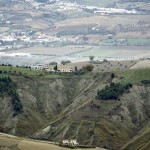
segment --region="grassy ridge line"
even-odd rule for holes
[[[36,70],[29,68],[18,67],[8,66],[0,66],[0,71],[4,72],[2,73],[0,73],[0,77],[3,76],[1,77],[8,76],[18,76],[22,77],[20,76],[28,77],[32,76],[37,77],[41,77],[39,76],[46,78],[54,78],[58,79],[61,78],[59,79],[66,78],[81,78],[79,77],[86,78],[92,78],[90,77],[94,74],[90,72],[88,72],[84,74],[77,75],[73,74],[69,74],[61,73],[63,74],[55,73],[47,74],[49,73],[42,70]]]
[[[52,73],[54,74],[45,75],[45,72],[43,71],[30,69],[30,68],[15,67],[11,66],[0,66],[0,70],[4,72],[5,71],[7,72],[5,73],[1,73],[0,76],[5,76],[10,74],[13,73],[12,75],[14,74],[15,76],[15,74],[19,76],[27,75],[28,76],[38,76],[42,74],[43,74],[44,79],[45,78],[75,78],[75,77],[77,78],[81,77],[86,78],[86,77],[88,78],[92,78],[94,74],[92,72],[81,75],[77,75],[71,74],[67,75],[63,74],[65,75],[56,74]],[[146,68],[142,69],[136,69],[121,71],[115,71],[115,75],[116,73],[119,77],[123,77],[123,81],[125,82],[127,81],[133,83],[137,83],[141,81],[142,80],[149,80],[150,78],[150,68]],[[10,71],[11,73],[9,73]],[[19,74],[20,73],[22,74]]]
[[[9,72],[14,74],[17,73],[15,74],[21,73],[27,75],[38,75],[42,73],[42,71],[38,70],[39,71],[35,70],[34,70],[30,68],[17,67],[9,66],[0,66],[0,70],[2,71],[6,71],[5,74],[8,74]]]
[[[123,71],[116,71],[115,73],[120,79],[121,77],[122,82],[129,83],[129,82],[135,84],[136,84],[142,81],[143,80],[150,80],[150,68],[146,68],[142,69],[135,69]]]

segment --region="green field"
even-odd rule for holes
[[[107,56],[118,57],[137,57],[135,56],[139,57],[139,55],[142,56],[148,56],[149,54],[149,47],[147,46],[148,47],[136,46],[112,46],[114,47],[110,46],[103,46],[99,47],[93,47],[90,49],[85,50],[81,52],[78,52],[74,55],[76,56],[80,56],[85,57],[92,56],[90,55],[97,57],[103,57]],[[133,42],[132,40],[131,42]]]
[[[137,39],[127,39],[127,41],[128,45],[132,46],[137,45],[149,45],[150,43],[150,39],[142,39],[144,38],[140,39],[141,38]]]
[[[7,74],[11,74],[22,75],[20,74],[25,75],[39,75],[43,72],[41,71],[34,70],[30,68],[17,67],[9,66],[0,66],[0,70],[4,73],[2,74],[0,74],[1,75]]]
[[[8,66],[0,66],[0,71],[3,71],[1,72],[3,73],[0,72],[0,77],[8,76],[12,76],[13,78],[13,76],[28,77],[33,77],[31,76],[37,77],[42,76],[40,77],[48,78],[52,78],[56,79],[61,78],[81,78],[79,77],[87,78],[91,77],[92,74],[93,76],[92,72],[89,72],[77,75],[69,73],[68,74],[66,73],[61,73],[61,75],[58,71],[58,73],[52,72],[54,73],[49,73],[43,70],[36,70],[29,68],[18,67]]]
[[[116,74],[124,80],[121,81],[126,82],[134,83],[134,84],[138,83],[143,80],[150,80],[150,68],[147,68],[143,69],[135,69],[123,71],[117,71]]]
[[[92,49],[94,50],[90,50],[79,53],[79,55],[84,57],[85,56],[86,57],[91,56],[91,55],[96,57],[99,56],[106,56],[110,55],[115,54],[115,51],[109,50],[102,50],[94,49],[96,50]]]

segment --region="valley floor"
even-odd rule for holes
[[[18,137],[5,134],[1,134],[0,132],[0,150],[43,150],[41,149],[46,150],[70,150],[67,148],[60,147],[49,142],[44,141],[40,141],[28,139],[20,138]],[[102,148],[97,148],[89,149],[85,148],[88,150],[106,150]],[[84,148],[82,149],[75,149],[78,150],[84,150]]]

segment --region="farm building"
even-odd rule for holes
[[[79,145],[79,144],[76,139],[73,139],[69,140],[63,140],[62,143],[64,144],[75,145]]]

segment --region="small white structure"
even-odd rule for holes
[[[69,140],[63,140],[62,143],[64,144],[68,144],[69,142]]]
[[[75,138],[74,140],[70,140],[70,143],[73,145],[79,145],[79,144]]]
[[[69,140],[63,140],[62,142],[63,144],[76,145],[74,146],[78,145],[79,145],[79,144],[76,139],[73,139]]]

